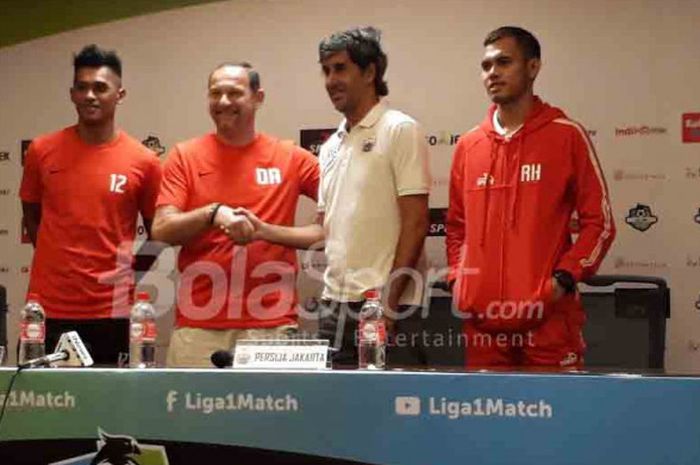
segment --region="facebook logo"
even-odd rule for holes
[[[421,407],[421,403],[420,398],[416,397],[408,396],[399,396],[395,398],[395,414],[403,416],[416,416],[420,415]]]

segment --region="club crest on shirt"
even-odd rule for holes
[[[362,142],[362,151],[366,153],[371,151],[374,147],[376,142],[374,138],[370,138],[365,140]]]

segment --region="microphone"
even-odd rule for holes
[[[92,366],[94,362],[77,332],[71,331],[61,335],[55,349],[54,353],[33,359],[18,365],[19,368],[34,368],[48,365],[76,367],[85,367]]]
[[[222,350],[218,350],[211,355],[210,359],[213,365],[219,368],[231,368],[233,363],[233,356],[230,351]]]
[[[18,367],[23,369],[28,368],[34,368],[49,365],[60,361],[67,360],[71,357],[68,352],[64,350],[61,350],[44,356],[29,360],[25,362],[17,365]]]

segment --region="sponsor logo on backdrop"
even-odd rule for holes
[[[700,296],[699,294],[698,300],[695,301],[695,308],[699,310],[700,310]]]
[[[28,266],[23,266],[20,268],[20,272],[23,274],[28,274],[30,271],[30,267]]]
[[[0,162],[6,162],[10,160],[10,153],[7,151],[0,151]]]
[[[685,143],[696,143],[700,142],[700,113],[686,113],[682,115],[682,141]]]
[[[32,141],[31,139],[27,140],[22,140],[21,143],[21,163],[23,167],[25,163],[26,153]]]
[[[615,127],[615,136],[618,137],[641,136],[648,136],[663,135],[668,132],[667,128],[655,126],[641,125],[635,126]]]
[[[447,208],[432,208],[429,210],[430,218],[430,222],[428,234],[429,237],[433,237],[446,236],[446,220]]]
[[[443,145],[451,146],[456,145],[459,139],[460,134],[456,134],[445,131],[440,131],[437,133],[426,135],[426,140],[430,146],[434,146]]]
[[[700,268],[700,256],[695,256],[687,255],[686,260],[686,266],[689,268]]]
[[[87,454],[62,460],[58,462],[54,462],[48,465],[96,465],[100,464],[123,465],[168,465],[168,457],[164,446],[139,443],[136,439],[130,436],[122,435],[108,434],[99,427],[98,432],[97,451],[94,453]]]
[[[663,173],[649,173],[645,172],[633,171],[622,169],[616,169],[613,173],[613,179],[616,181],[666,181],[668,178],[667,174]]]
[[[304,129],[300,130],[300,146],[317,156],[319,155],[320,149],[323,144],[330,136],[336,132],[337,128],[327,128],[323,129]]]
[[[5,229],[0,229],[0,236],[5,236],[9,235],[9,230]]]
[[[140,142],[145,146],[155,152],[158,156],[162,156],[166,150],[165,146],[162,145],[160,139],[156,136],[150,135]]]
[[[596,137],[598,133],[598,131],[594,129],[587,129],[587,131],[586,131],[589,137],[592,138]]]
[[[686,167],[685,170],[685,175],[686,179],[691,179],[693,180],[700,179],[700,167]]]
[[[666,262],[653,260],[631,259],[621,256],[616,256],[613,260],[613,266],[616,270],[627,269],[645,269],[649,270],[654,269],[666,269],[670,265]]]
[[[696,213],[693,218],[696,223],[700,224],[700,207]]]
[[[628,225],[637,230],[643,232],[647,231],[652,226],[658,222],[658,217],[654,215],[650,207],[646,205],[638,203],[635,207],[629,209],[628,214],[625,220]]]
[[[10,195],[11,192],[10,189],[8,189],[2,188],[4,189],[0,189],[0,196],[6,196]]]
[[[0,273],[9,273],[10,269],[9,267],[4,265],[0,265]]]

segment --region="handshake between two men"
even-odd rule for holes
[[[242,207],[233,208],[223,204],[218,207],[212,222],[237,245],[246,245],[252,241],[264,239],[264,230],[267,225],[262,221],[253,213]]]

